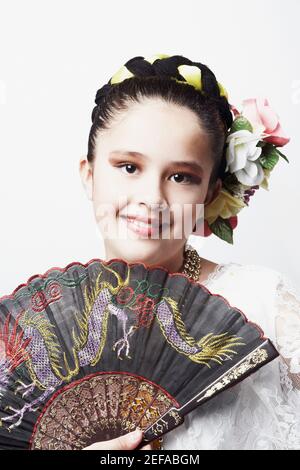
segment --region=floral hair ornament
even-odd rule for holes
[[[268,191],[268,182],[270,174],[281,156],[289,163],[288,159],[277,149],[287,144],[291,140],[284,133],[279,122],[278,116],[270,107],[267,99],[250,98],[242,101],[242,109],[240,113],[233,105],[229,105],[234,118],[227,137],[224,150],[226,161],[225,175],[222,179],[222,187],[218,195],[212,202],[205,206],[204,213],[204,228],[202,223],[192,235],[208,236],[213,233],[227,242],[233,244],[233,231],[238,222],[237,215],[241,209],[249,205],[250,197],[261,187]],[[203,93],[202,87],[201,70],[198,66],[184,64],[177,67],[178,72],[182,78],[168,77],[179,82],[193,86],[198,92]],[[124,64],[113,76],[109,81],[109,85],[113,85],[135,76]],[[149,58],[143,58],[152,65],[156,60],[162,60],[171,56],[165,54],[157,54]],[[228,93],[222,84],[217,82],[220,94],[228,100]]]
[[[215,200],[205,207],[204,226],[204,236],[209,236],[212,232],[229,243],[233,243],[232,233],[237,224],[237,215],[242,208],[249,205],[249,199],[260,187],[269,191],[268,182],[270,174],[281,157],[289,163],[288,159],[278,148],[287,144],[291,140],[285,134],[279,122],[278,116],[270,107],[267,99],[250,98],[242,101],[242,109],[240,113],[234,106],[230,106],[235,117],[228,133],[225,152],[227,165],[225,171],[222,188]]]

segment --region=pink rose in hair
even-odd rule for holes
[[[256,128],[261,128],[265,136],[263,140],[276,146],[281,147],[287,144],[290,140],[290,138],[286,136],[280,125],[278,116],[270,107],[267,99],[251,98],[243,101],[243,108],[242,115],[246,117],[250,122],[254,129],[254,132]]]

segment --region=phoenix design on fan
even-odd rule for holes
[[[117,280],[117,286],[113,286],[109,281],[101,281],[102,270],[98,275],[92,288],[85,287],[84,292],[85,305],[83,311],[76,315],[76,322],[79,328],[79,334],[72,330],[74,367],[70,367],[65,352],[62,352],[53,326],[48,319],[42,316],[42,312],[38,313],[27,310],[18,314],[12,327],[10,323],[11,313],[7,317],[4,324],[0,325],[0,402],[9,383],[9,377],[17,367],[24,365],[32,381],[28,385],[17,379],[18,385],[15,389],[15,393],[22,393],[22,397],[29,396],[37,389],[41,391],[40,395],[29,401],[19,410],[10,406],[6,408],[14,414],[1,417],[0,426],[7,422],[14,422],[6,428],[10,431],[21,424],[24,414],[38,410],[41,404],[59,387],[70,382],[79,372],[80,368],[88,365],[95,366],[101,359],[102,352],[107,340],[108,323],[113,315],[121,325],[123,336],[114,343],[113,348],[119,359],[130,359],[130,339],[139,328],[149,328],[155,320],[158,324],[161,332],[168,344],[179,353],[184,355],[192,361],[210,367],[209,361],[214,361],[220,364],[225,360],[231,359],[230,354],[237,354],[233,347],[244,345],[240,337],[226,333],[215,335],[210,333],[197,340],[187,333],[177,302],[168,295],[161,295],[159,300],[145,292],[137,294],[138,289],[129,286],[130,270],[129,265],[125,280],[114,270],[103,264],[102,267],[113,273]]]

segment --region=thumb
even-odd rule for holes
[[[135,449],[141,441],[142,439],[143,434],[141,430],[140,429],[136,429],[136,430],[132,432],[111,440],[101,442],[101,449],[108,450],[128,450]]]

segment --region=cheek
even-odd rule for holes
[[[94,180],[93,193],[93,209],[96,223],[105,239],[109,234],[115,232],[116,228],[116,218],[120,212],[128,205],[128,198],[125,191],[124,191],[108,177],[102,174],[101,177]]]
[[[174,226],[177,231],[182,229],[187,238],[193,230],[193,229],[197,220],[200,224],[202,219],[204,219],[204,202],[206,198],[208,183],[203,181],[202,184],[194,188],[181,194],[180,200],[173,201],[172,208],[173,206],[174,222]]]
[[[115,201],[114,194],[113,185],[106,183],[109,181],[106,174],[105,169],[97,168],[97,171],[94,172],[93,183],[93,209],[96,222],[102,233],[104,225],[108,223],[112,216],[115,212]]]
[[[202,180],[201,184],[198,186],[196,190],[192,192],[192,194],[190,198],[190,202],[192,205],[203,204],[204,204],[207,196],[208,188],[208,180],[204,179],[206,180]]]
[[[93,183],[93,197],[96,203],[105,203],[110,202],[116,204],[125,197],[128,191],[128,183],[126,186],[124,179],[120,178],[120,173],[114,168],[110,165],[105,162],[104,163],[96,165],[94,174]]]
[[[180,184],[169,187],[169,191],[168,198],[173,203],[182,204],[180,205],[189,204],[204,203],[208,189],[209,179],[207,175],[203,175],[200,182],[196,184],[184,185],[185,184],[180,185]]]
[[[173,213],[174,215],[174,233],[178,238],[182,234],[187,238],[192,232],[196,222],[196,220],[199,225],[204,218],[204,203],[195,202],[195,203],[188,202],[174,207]]]

